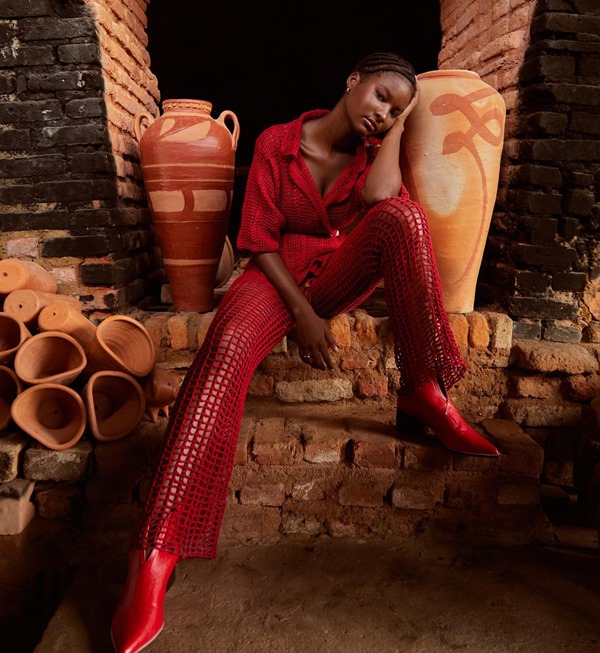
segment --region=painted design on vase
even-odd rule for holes
[[[505,105],[501,95],[474,72],[465,70],[440,70],[419,74],[420,100],[407,120],[401,148],[401,163],[404,182],[412,199],[421,204],[427,216],[436,260],[440,274],[446,311],[450,313],[465,313],[473,311],[476,285],[495,202],[504,136]]]
[[[481,212],[481,219],[474,247],[468,260],[465,265],[463,276],[469,274],[475,262],[477,252],[480,247],[482,238],[487,235],[486,220],[489,205],[488,176],[478,149],[474,141],[475,135],[480,137],[493,147],[501,146],[503,142],[503,130],[504,116],[498,107],[494,107],[480,116],[472,104],[498,93],[494,89],[487,87],[463,96],[452,93],[442,95],[434,100],[429,106],[432,116],[443,116],[458,111],[469,121],[471,127],[466,131],[457,131],[449,133],[444,139],[442,146],[442,154],[446,156],[458,153],[463,147],[472,155],[476,163],[480,174],[482,195]],[[487,125],[494,120],[500,128],[499,133],[495,135]]]

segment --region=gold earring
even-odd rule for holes
[[[345,92],[348,93],[350,92],[350,87],[347,87]]]

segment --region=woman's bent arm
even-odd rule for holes
[[[290,311],[296,322],[296,339],[301,356],[310,355],[310,360],[305,361],[315,367],[322,369],[332,368],[333,364],[330,355],[330,349],[338,350],[326,321],[318,316],[298,286],[278,252],[266,252],[253,255],[253,260],[277,291]]]

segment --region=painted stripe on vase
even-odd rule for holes
[[[208,265],[213,265],[221,260],[218,258],[207,258],[205,259],[163,259],[165,265],[181,266],[183,267],[187,266]]]
[[[192,191],[194,201],[193,212],[218,211],[224,211],[227,207],[228,195],[225,190],[210,189],[208,190],[196,190]]]
[[[153,210],[157,212],[182,212],[185,206],[185,197],[181,191],[148,191],[149,199]]]

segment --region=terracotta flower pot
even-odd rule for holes
[[[87,362],[86,355],[81,345],[73,338],[67,334],[56,332],[42,332],[31,337],[22,344],[17,353],[14,362],[15,371],[20,380],[26,384],[35,385],[43,383],[50,383],[64,385],[70,385],[85,367]]]
[[[21,345],[32,335],[22,321],[9,314],[2,312],[0,315],[0,363],[7,364],[12,363]]]
[[[114,371],[101,371],[92,375],[81,393],[87,409],[88,424],[93,435],[98,441],[112,441],[121,439],[133,432],[143,418],[146,405],[144,393],[138,381],[130,375],[122,372]]]
[[[56,331],[70,335],[74,338],[82,345],[85,351],[91,345],[95,338],[97,327],[84,315],[69,304],[61,302],[56,302],[48,305],[42,309],[38,317],[38,326],[41,331]]]
[[[152,421],[157,422],[160,411],[169,418],[169,408],[176,398],[181,385],[181,376],[174,370],[165,369],[159,366],[155,366],[151,373],[146,379],[144,383],[144,391],[146,399],[146,409]]]
[[[147,329],[139,321],[124,315],[111,315],[103,320],[96,328],[94,340],[87,346],[86,351],[88,359],[86,374],[92,374],[98,371],[107,370],[121,371],[137,378],[145,377],[151,372],[156,362],[156,347]]]
[[[161,250],[170,284],[174,311],[208,312],[213,309],[215,280],[225,241],[232,200],[235,168],[235,155],[239,134],[239,121],[233,111],[223,111],[216,120],[211,117],[212,103],[200,100],[179,99],[163,101],[163,115],[156,119],[148,113],[140,113],[135,118],[134,129],[139,142],[141,165],[156,237]],[[225,125],[228,120],[233,124],[233,132]]]
[[[433,246],[440,275],[446,312],[465,313],[473,311],[476,285],[496,198],[504,136],[505,104],[501,95],[471,70],[438,70],[419,74],[420,95],[418,104],[407,119],[402,140],[401,161],[404,182],[412,198],[423,207],[429,222]]]
[[[26,433],[48,448],[55,450],[63,450],[71,447],[81,439],[86,427],[86,411],[84,403],[80,395],[71,388],[63,385],[48,383],[43,383],[29,388],[20,393],[12,404],[11,415],[16,424]]]
[[[6,428],[11,423],[11,405],[23,388],[15,372],[8,367],[0,364],[0,431]]]
[[[55,293],[57,289],[57,285],[55,280],[47,270],[38,264],[30,261],[23,261],[15,259],[6,259],[0,261],[0,295],[7,295],[15,290],[27,288],[51,293]]]
[[[54,293],[48,293],[36,290],[28,289],[22,289],[13,291],[4,299],[3,311],[21,320],[28,326],[36,326],[38,317],[43,308],[53,303],[60,302],[70,305],[73,309],[80,313],[82,309],[81,303],[74,297],[67,295],[61,295]]]

